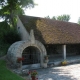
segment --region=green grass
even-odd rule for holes
[[[6,68],[6,62],[4,60],[0,60],[0,80],[25,80],[22,78],[18,75],[17,75]]]

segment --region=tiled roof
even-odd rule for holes
[[[54,20],[43,18],[38,17],[34,17],[22,15],[23,16],[19,16],[19,17],[21,20],[23,24],[29,33],[32,28],[34,30],[34,34],[37,41],[38,40],[45,44],[77,44],[78,43],[79,45],[80,41],[80,25],[79,25],[76,23],[67,22]]]

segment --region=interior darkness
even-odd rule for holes
[[[40,63],[40,50],[39,52],[38,48],[31,46],[26,48],[23,50],[22,57],[25,59],[22,61],[22,65],[34,64],[39,63]]]
[[[47,51],[47,55],[50,57],[56,58],[61,57],[59,58],[63,57],[63,45],[59,44],[61,45],[57,44],[58,45],[54,44],[56,45],[50,44],[46,44],[48,45],[45,45]],[[75,56],[80,55],[80,44],[70,44],[66,45],[66,53],[67,57],[71,56]]]

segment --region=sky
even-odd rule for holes
[[[25,10],[25,14],[30,16],[43,17],[43,18],[49,15],[51,19],[53,16],[59,16],[64,14],[68,15],[66,14],[70,15],[71,18],[70,21],[71,22],[77,23],[78,21],[79,16],[80,18],[80,0],[34,0],[35,3],[39,5],[36,5],[34,8],[28,9]]]

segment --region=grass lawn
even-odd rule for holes
[[[6,62],[4,60],[0,60],[0,80],[24,80],[24,79],[10,71],[6,68]]]

